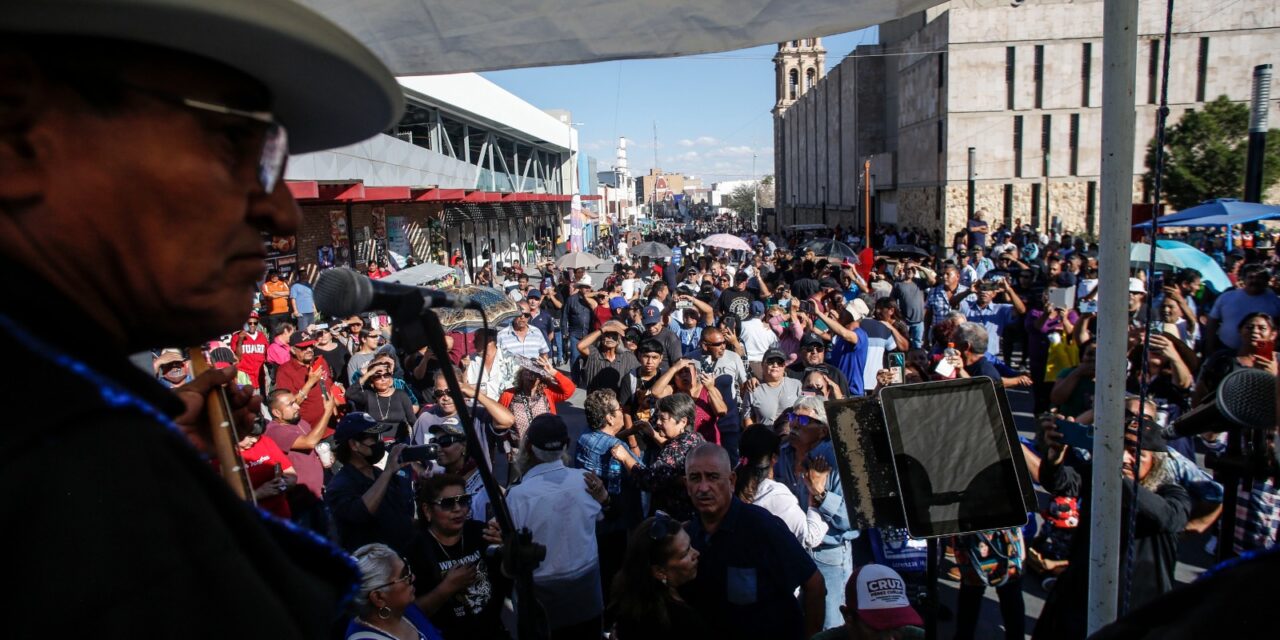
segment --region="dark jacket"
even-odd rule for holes
[[[1085,638],[1090,548],[1090,519],[1086,510],[1091,500],[1091,464],[1071,456],[1065,465],[1052,464],[1047,459],[1041,462],[1040,483],[1052,495],[1080,496],[1081,524],[1073,535],[1068,568],[1059,578],[1037,622],[1033,636],[1036,640]],[[1137,490],[1137,522],[1134,555],[1133,581],[1130,590],[1130,608],[1136,608],[1173,589],[1179,537],[1187,522],[1191,506],[1190,496],[1182,486],[1172,482],[1162,485],[1154,492],[1140,486]],[[1133,484],[1126,479],[1123,483],[1121,518],[1127,518],[1128,509],[1134,497]],[[1121,541],[1128,538],[1127,519],[1122,522]]]
[[[165,425],[157,414],[178,415],[183,404],[149,375],[131,364],[126,354],[104,346],[103,332],[73,303],[33,275],[0,259],[11,279],[6,295],[0,298],[0,347],[22,370],[0,386],[0,400],[7,408],[0,428],[0,486],[5,487],[0,509],[11,552],[7,567],[14,575],[37,576],[4,600],[11,637],[32,637],[49,634],[107,637],[133,636],[144,627],[192,638],[240,637],[250,628],[255,636],[279,638],[322,638],[349,598],[357,577],[354,565],[333,546],[285,528],[238,499],[182,433]]]

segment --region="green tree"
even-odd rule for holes
[[[759,192],[759,207],[766,208],[774,207],[775,194],[774,187],[774,179],[772,175],[767,175],[760,181]]]
[[[731,191],[729,195],[723,199],[722,206],[732,209],[736,213],[744,220],[750,220],[754,210],[755,185],[740,185]]]
[[[1247,105],[1233,102],[1225,94],[1204,105],[1203,109],[1186,113],[1178,123],[1167,128],[1165,144],[1165,167],[1162,182],[1163,198],[1176,210],[1182,210],[1213,198],[1242,198],[1243,192],[1248,144],[1249,109]],[[1280,136],[1274,128],[1267,134],[1268,142],[1264,162],[1262,189],[1264,195],[1280,177]],[[1146,158],[1147,173],[1143,176],[1144,187],[1150,192],[1154,187],[1154,171],[1157,143],[1154,139],[1149,143]]]

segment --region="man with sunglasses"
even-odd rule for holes
[[[289,339],[291,359],[279,366],[276,371],[274,390],[282,389],[296,394],[301,407],[302,418],[313,425],[321,420],[329,393],[328,385],[332,382],[332,374],[325,359],[316,357],[314,348],[315,339],[300,330],[293,333]]]
[[[512,320],[511,325],[498,331],[497,338],[498,348],[509,353],[523,356],[535,360],[550,353],[550,349],[547,339],[539,328],[531,326],[532,310],[530,304],[522,300],[518,303],[520,314]]]
[[[578,352],[586,359],[583,368],[583,378],[588,392],[604,389],[612,390],[616,395],[620,395],[623,381],[639,364],[634,354],[623,346],[622,338],[626,331],[626,327],[618,321],[608,321],[602,328],[587,335],[578,344]]]
[[[689,359],[700,361],[702,372],[714,376],[715,386],[720,393],[727,407],[725,414],[720,417],[717,424],[720,434],[720,443],[730,454],[733,459],[737,459],[737,445],[742,427],[742,420],[739,406],[743,393],[743,386],[751,378],[742,359],[736,352],[728,348],[729,343],[723,331],[714,327],[708,327],[702,333],[701,349],[690,354]]]
[[[411,444],[418,445],[433,442],[437,432],[463,436],[463,432],[457,407],[449,391],[443,372],[436,372],[433,386],[428,392],[428,399],[434,403],[423,410],[416,420],[411,431]],[[483,443],[489,441],[485,434],[503,432],[515,425],[515,417],[508,408],[481,391],[475,394],[476,400],[474,407],[468,403],[478,440]],[[457,452],[459,457],[455,460],[451,458],[452,452],[443,451],[436,464],[449,468],[450,464],[467,465],[468,459],[465,453],[465,436]],[[475,389],[464,383],[461,387],[465,396],[471,397]],[[462,466],[457,466],[449,472],[467,476],[460,472]],[[491,457],[487,448],[480,453],[489,461]],[[482,508],[473,515],[481,518],[484,514]],[[462,380],[462,373],[455,370],[456,375]],[[477,476],[475,482],[480,483]]]
[[[10,603],[27,614],[9,626],[12,636],[36,636],[54,615],[62,635],[122,636],[151,612],[162,611],[172,620],[198,621],[200,636],[231,637],[250,629],[271,629],[291,638],[323,636],[356,577],[346,561],[321,545],[265,521],[259,512],[239,502],[171,421],[197,434],[209,429],[202,407],[209,389],[233,381],[235,369],[216,370],[171,393],[130,365],[127,356],[159,344],[194,345],[242,325],[267,267],[263,235],[295,235],[301,215],[282,178],[287,156],[355,144],[388,128],[399,120],[404,95],[391,74],[361,43],[309,9],[292,2],[227,2],[18,0],[0,10],[0,263],[11,279],[0,305],[0,337],[32,375],[7,386],[5,399],[46,405],[40,431],[6,428],[2,454],[10,470],[59,460],[59,472],[8,490],[3,501],[5,516],[25,524],[11,529],[10,540],[26,551],[10,563],[20,574],[76,575],[108,596],[79,601],[76,616],[65,616],[65,589],[54,581],[37,581]],[[233,411],[243,423],[258,408],[244,388],[229,391]],[[119,465],[120,459],[145,459],[146,465]],[[243,608],[247,598],[275,606]],[[208,613],[238,609],[234,617]]]

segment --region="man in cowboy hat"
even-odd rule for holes
[[[205,392],[233,380],[234,368],[203,375],[173,393],[129,364],[128,355],[159,344],[193,345],[241,326],[266,267],[263,234],[294,235],[300,214],[282,178],[286,156],[352,144],[379,133],[398,119],[404,98],[392,76],[359,42],[314,12],[286,0],[146,0],[14,0],[0,10],[0,264],[10,281],[0,305],[3,349],[22,360],[27,371],[0,394],[10,406],[35,402],[46,408],[37,430],[15,413],[0,428],[5,481],[0,513],[10,526],[13,571],[62,578],[33,580],[9,601],[14,637],[48,634],[53,620],[60,635],[124,636],[150,625],[164,635],[231,637],[244,634],[315,638],[325,634],[357,578],[350,561],[325,542],[286,529],[235,497],[191,442],[203,442]],[[257,409],[242,388],[229,393],[233,410],[243,417]]]

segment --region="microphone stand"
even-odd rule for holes
[[[481,476],[487,497],[503,535],[501,551],[503,572],[515,580],[517,631],[520,640],[544,640],[550,636],[545,612],[534,594],[533,572],[546,556],[546,547],[534,542],[528,528],[516,529],[503,493],[482,453],[484,449],[474,427],[468,404],[452,367],[444,366],[442,372],[448,386],[449,395],[453,398],[466,437],[468,452]],[[443,326],[433,311],[422,309],[421,300],[406,299],[398,308],[386,310],[393,319],[393,342],[398,348],[413,351],[425,345],[439,358],[448,353]]]

